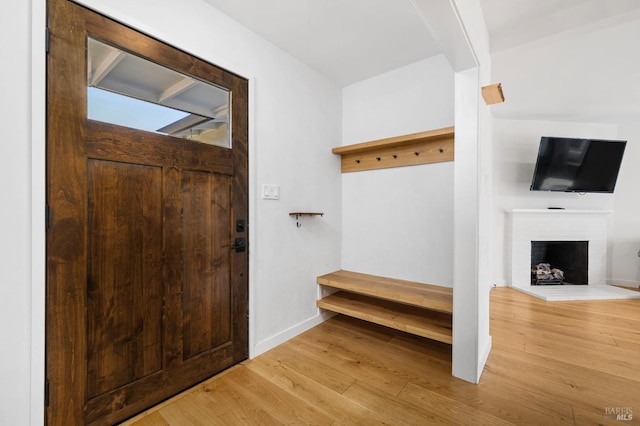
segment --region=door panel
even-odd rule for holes
[[[188,359],[205,351],[214,349],[223,344],[229,343],[231,338],[230,315],[230,252],[229,243],[231,239],[230,205],[231,179],[227,176],[201,172],[185,171],[182,178],[183,208],[184,252],[195,254],[185,259],[185,268],[183,302],[183,313],[184,359]],[[202,233],[202,229],[211,229],[210,233]],[[224,246],[219,246],[220,242],[226,242]]]
[[[47,379],[49,383],[48,424],[115,424],[248,357],[248,252],[233,251],[234,238],[248,238],[248,232],[236,233],[235,221],[248,219],[247,141],[247,81],[96,14],[66,0],[48,0],[50,51],[48,58],[47,167],[47,199],[50,221],[47,233]],[[233,94],[230,108],[232,141],[231,148],[216,146],[87,119],[87,44],[90,37],[228,90]]]
[[[161,168],[90,159],[88,167],[89,177],[89,273],[87,295],[87,397],[91,398],[148,375],[162,369],[162,239],[162,173]]]

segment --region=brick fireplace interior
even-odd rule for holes
[[[560,270],[564,273],[564,280],[561,284],[585,285],[589,283],[589,241],[531,241],[531,266],[534,267],[539,264],[544,263],[550,264],[551,268],[556,268]],[[532,285],[536,284],[534,276],[532,273]]]

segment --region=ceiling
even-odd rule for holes
[[[310,66],[343,87],[442,53],[413,0],[204,0],[259,35]],[[640,29],[640,0],[480,0],[491,43],[492,54],[551,36],[579,32],[586,33],[633,21]],[[535,118],[553,119],[553,111],[541,115],[539,103],[529,106],[525,88],[516,90],[520,76],[506,73],[501,76],[507,101],[513,88],[518,97],[513,108],[506,102],[493,111],[500,117],[519,117],[531,112]],[[599,68],[581,67],[573,78],[571,89],[576,93],[566,93],[567,102],[573,101],[573,105],[562,105],[558,98],[554,105],[565,118],[579,116],[581,112],[568,109],[586,107],[575,102],[594,83],[609,81]],[[615,77],[618,87],[638,86],[639,54],[625,74],[617,70]],[[625,119],[629,118],[628,105],[637,105],[632,113],[640,120],[640,91],[631,93],[620,90],[620,109],[627,112]],[[545,82],[537,82],[529,78],[526,83],[529,87],[538,84],[538,89],[532,93],[540,100]],[[590,120],[598,120],[597,113],[591,112],[584,117]],[[626,47],[633,56],[636,47],[632,44]],[[609,98],[609,104],[614,104],[618,100]]]
[[[439,54],[440,50],[410,0],[204,0],[232,18],[342,86],[348,85],[418,61]]]

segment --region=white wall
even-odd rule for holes
[[[0,335],[2,342],[0,349],[0,425],[24,425],[30,423],[30,405],[31,311],[31,172],[30,122],[31,108],[30,90],[31,38],[31,18],[29,2],[19,2],[0,14],[0,50],[5,59],[0,70],[0,90],[3,100],[0,104],[0,122],[5,133],[0,150],[0,193],[2,197],[2,207],[0,211],[0,270],[2,274],[0,281]]]
[[[342,174],[342,203],[343,211],[342,236],[343,269],[451,287],[453,270],[453,162],[431,164]],[[453,73],[444,56],[438,56],[343,88],[343,144],[346,145],[440,128],[453,125]]]
[[[635,54],[635,40],[640,39],[639,10],[633,11],[564,31],[512,48],[492,53],[493,77],[496,82],[501,82],[505,92],[506,102],[493,107],[496,117],[503,118],[531,120],[550,120],[615,123],[619,120],[637,120],[640,115],[640,103],[637,96],[638,85],[637,78],[631,82],[624,76],[636,75],[640,65],[640,55]]]
[[[317,294],[315,275],[340,267],[341,198],[339,160],[331,154],[331,148],[339,144],[341,136],[341,89],[322,76],[199,0],[171,1],[85,0],[86,4],[119,20],[213,63],[250,78],[250,144],[250,255],[250,352],[254,356],[322,320],[315,305]],[[3,277],[0,289],[0,328],[3,341],[0,357],[0,424],[42,424],[42,412],[44,337],[42,323],[43,317],[44,280],[42,273],[44,242],[42,235],[44,195],[44,112],[41,106],[44,101],[44,0],[33,0],[16,5],[0,18],[1,46],[3,54],[11,55],[11,66],[0,67],[0,82],[3,95],[0,117],[9,136],[2,145],[0,191],[3,197],[0,254]],[[255,189],[263,183],[280,184],[281,201],[262,201]],[[305,220],[299,230],[288,213],[296,210],[323,211],[324,217]],[[38,22],[38,27],[31,29],[31,20]],[[30,81],[31,70],[35,79]]]
[[[614,194],[585,194],[530,191],[529,188],[531,183],[541,136],[578,137],[613,139],[618,137],[617,125],[606,124],[552,121],[518,120],[497,119],[494,123],[494,175],[493,184],[494,190],[493,229],[493,282],[497,285],[507,285],[508,267],[507,260],[508,256],[505,230],[506,222],[506,210],[517,209],[557,207],[576,209],[590,209],[615,210]],[[625,155],[627,161],[630,156],[628,151]],[[621,192],[617,188],[615,198]]]
[[[640,123],[620,123],[618,130],[618,139],[628,140],[615,192],[613,227],[611,234],[612,243],[610,252],[611,264],[611,270],[609,283],[635,287],[640,287],[640,258],[638,254],[640,248]]]

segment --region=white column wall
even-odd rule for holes
[[[479,267],[478,249],[479,239],[478,148],[478,120],[470,120],[469,117],[478,117],[478,69],[471,69],[456,73],[456,148],[455,175],[455,202],[454,221],[455,225],[454,242],[455,247],[454,260],[455,264],[454,279],[453,347],[452,352],[453,375],[476,384],[480,375],[477,364],[479,353],[479,314],[478,300],[480,292],[478,271]]]
[[[492,234],[490,230],[490,212],[493,194],[492,190],[493,168],[491,155],[493,147],[493,128],[492,107],[485,104],[480,95],[481,87],[493,83],[490,79],[492,63],[489,53],[489,38],[479,1],[467,1],[453,0],[462,28],[462,32],[469,44],[468,48],[475,60],[476,67],[465,70],[459,70],[456,74],[456,109],[455,114],[456,130],[461,139],[456,138],[455,192],[454,275],[453,360],[453,375],[473,383],[478,383],[490,352],[492,344],[489,327],[489,306],[491,251]]]

